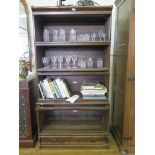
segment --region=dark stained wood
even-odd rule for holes
[[[53,6],[43,6],[45,7],[39,6],[32,6],[32,11],[35,12],[40,12],[38,11],[43,12],[50,11],[48,12],[55,11],[62,11],[60,10],[72,11],[72,8],[76,8],[76,10],[81,11],[81,10],[88,11],[96,11],[98,10],[101,11],[99,10],[104,11],[112,11],[113,6],[95,6],[97,7],[87,6],[84,7],[80,6],[82,7],[78,6],[61,6],[63,7],[57,6],[59,7]],[[94,12],[93,13],[94,15]]]
[[[19,147],[33,147],[36,141],[37,137],[37,127],[35,109],[35,104],[37,97],[35,93],[36,91],[36,83],[35,79],[30,79],[26,80],[23,80],[19,81],[19,114],[20,118],[19,125],[20,126],[19,131]]]
[[[135,120],[134,122],[135,116],[134,112],[135,100],[134,102],[135,85],[134,81],[135,73],[134,69],[135,67],[135,53],[134,44],[135,38],[134,34],[135,34],[134,7],[134,0],[118,0],[117,2],[116,0],[117,9],[116,30],[115,40],[114,59],[114,90],[113,97],[114,95],[113,103],[112,124],[112,130],[115,136],[120,147],[125,149],[129,151],[130,152],[134,152],[134,142],[135,138],[134,136],[135,124],[134,126]]]
[[[110,60],[110,48],[111,42],[110,38],[111,28],[111,22],[112,6],[98,7],[78,7],[72,6],[68,7],[32,7],[33,19],[34,17],[35,40],[34,47],[35,45],[36,65],[36,70],[37,82],[47,77],[53,79],[60,77],[64,78],[68,84],[72,94],[80,94],[80,86],[84,80],[97,80],[108,88],[109,88]],[[80,97],[74,104],[65,101],[65,99],[58,99],[54,100],[50,99],[41,99],[41,95],[38,89],[38,97],[36,110],[37,114],[38,130],[38,136],[39,146],[50,146],[85,147],[90,146],[108,148],[109,140],[109,116],[111,107],[109,101],[109,89],[107,95],[107,99],[103,100],[85,100]],[[94,68],[79,69],[81,68],[73,69],[66,69],[66,61],[62,62],[63,69],[43,68],[42,57],[51,57],[55,55],[60,56],[72,55],[76,55],[79,57],[83,57],[87,58],[94,57]],[[82,42],[69,42],[69,32],[71,28],[76,29],[77,34],[86,33],[90,34],[94,32],[96,33],[105,25],[106,40],[100,42],[97,35],[96,41]],[[48,28],[52,33],[55,28],[56,29],[64,28],[66,32],[66,42],[62,43],[58,42],[53,42],[52,34],[50,36],[50,42],[43,42],[43,31],[44,27]],[[100,69],[96,69],[96,58],[102,57],[104,61],[104,67]]]
[[[86,69],[77,68],[73,69],[75,68],[67,69],[69,68],[57,68],[57,69],[50,67],[47,67],[43,68],[37,69],[38,72],[92,72],[90,71],[95,72],[102,72],[109,71],[109,69],[105,67],[101,68],[84,68]]]
[[[64,43],[60,42],[56,43],[58,42],[35,42],[35,46],[47,46],[51,47],[56,46],[68,46],[66,47],[71,46],[102,46],[109,45],[112,43],[109,41],[101,41],[103,42],[98,41],[94,42],[90,41],[91,42],[62,42]]]
[[[37,103],[35,104],[44,105],[61,105],[59,106],[65,105],[69,106],[80,105],[96,105],[94,106],[98,105],[102,105],[101,106],[105,105],[109,105],[109,104],[108,100],[102,100],[104,99],[98,100],[84,99],[80,99],[82,98],[78,99],[75,103],[74,101],[74,104],[72,104],[69,102],[65,101],[65,99],[38,99]]]

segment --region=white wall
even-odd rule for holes
[[[28,0],[31,5],[38,6],[56,6],[57,5],[57,1],[59,0]],[[92,0],[94,1],[101,5],[113,5],[113,4],[115,0]],[[68,5],[76,5],[76,4],[78,0],[65,0],[67,1],[63,2],[63,4]]]

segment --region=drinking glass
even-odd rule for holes
[[[49,30],[46,28],[44,28],[43,33],[43,38],[44,42],[49,42]]]
[[[96,33],[92,33],[91,36],[91,40],[94,41],[96,40]]]
[[[104,33],[106,32],[102,32],[101,35],[104,41],[105,41],[106,34]]]
[[[42,61],[44,65],[44,67],[48,67],[50,63],[50,58],[48,57],[42,57]]]
[[[58,30],[53,30],[53,42],[59,42],[59,37]]]
[[[71,29],[70,32],[70,42],[76,42],[76,31],[73,29]]]
[[[102,29],[98,30],[98,34],[100,39],[100,43],[102,40],[102,30],[100,30]]]
[[[93,58],[89,58],[88,60],[87,58],[87,67],[89,68],[93,68]]]
[[[81,68],[86,68],[86,59],[85,58],[81,58]]]
[[[59,38],[60,42],[65,42],[65,30],[61,28],[59,31]]]
[[[73,64],[73,68],[77,68],[76,65],[77,57],[78,56],[74,55],[70,58],[72,58]]]
[[[63,56],[59,56],[58,58],[59,68],[62,68]]]
[[[97,68],[102,68],[103,66],[103,58],[97,58]]]
[[[57,56],[52,56],[51,59],[53,63],[53,68],[56,68]]]
[[[66,61],[67,65],[67,68],[71,68],[70,67],[71,56],[65,56]]]
[[[103,41],[105,41],[105,40],[106,35],[104,31],[106,30],[103,31],[103,30],[100,29],[98,32],[98,34],[101,42],[103,37]]]

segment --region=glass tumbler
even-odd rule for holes
[[[44,42],[49,42],[49,30],[46,28],[44,28],[43,33],[43,38]]]
[[[103,58],[97,58],[97,68],[103,68]]]
[[[59,37],[58,30],[53,30],[53,42],[59,42]]]
[[[89,58],[88,60],[87,58],[87,67],[89,68],[93,68],[93,58]]]
[[[66,38],[65,34],[65,30],[61,28],[59,31],[59,38],[60,42],[65,42],[66,39],[64,38]]]
[[[82,58],[84,59],[81,59],[81,68],[85,69],[86,67],[86,61],[87,63],[86,59]]]
[[[70,42],[76,42],[76,31],[73,29],[71,29],[70,32]]]

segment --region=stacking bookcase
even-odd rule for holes
[[[38,97],[36,109],[37,113],[39,147],[55,147],[59,146],[72,147],[91,147],[108,148],[109,144],[109,115],[110,111],[109,94],[109,81],[110,67],[111,23],[112,6],[84,7],[65,6],[61,7],[32,7],[32,11],[34,20],[34,38],[35,42],[34,42],[36,58],[36,69],[37,81],[38,83],[46,78],[54,80],[60,77],[64,79],[68,85],[69,88],[72,95],[77,94],[81,97],[73,103],[67,102],[66,98],[60,99],[42,98],[39,88],[38,89]],[[77,68],[74,68],[73,66],[67,68],[65,58],[62,63],[62,67],[44,66],[42,59],[43,57],[64,56],[72,56],[75,55],[79,58],[94,58],[93,67],[78,67],[78,62],[76,61]],[[83,82],[84,81],[98,81],[107,88],[106,99],[82,99],[80,92],[80,88]],[[59,39],[59,42],[54,40],[58,38],[53,38],[54,33],[56,34],[62,28],[62,35]],[[75,41],[70,40],[70,33],[72,29],[76,32],[76,36]],[[97,58],[103,58],[103,67],[97,68]],[[99,30],[103,30],[105,35],[104,37],[99,35]],[[63,35],[65,30],[65,41]],[[48,28],[48,32],[44,30]],[[53,65],[52,61],[50,65]],[[70,64],[72,65],[72,60]]]

